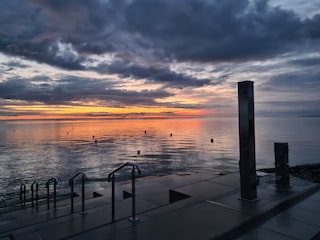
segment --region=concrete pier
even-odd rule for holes
[[[131,215],[131,199],[122,197],[124,192],[131,192],[131,182],[116,184],[116,221],[111,223],[111,190],[108,186],[105,190],[99,190],[101,197],[86,200],[86,215],[82,215],[77,212],[70,214],[70,206],[69,199],[57,202],[57,210],[47,210],[46,204],[40,204],[38,209],[29,207],[22,207],[17,210],[0,214],[0,240],[46,240],[69,239],[75,240],[100,239],[116,239],[149,240],[204,239],[310,239],[320,232],[319,214],[320,204],[320,185],[291,177],[291,189],[278,189],[275,185],[275,174],[260,173],[260,184],[256,187],[261,200],[252,202],[239,200],[240,189],[239,172],[221,176],[208,172],[184,176],[178,175],[171,175],[159,177],[149,177],[137,179],[136,186],[136,197],[138,222],[131,222],[127,220]],[[81,197],[75,201],[75,209],[81,210]]]

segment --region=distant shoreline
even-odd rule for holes
[[[320,118],[320,115],[303,115],[301,116],[298,117],[305,118]]]

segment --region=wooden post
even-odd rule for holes
[[[288,155],[288,143],[274,143],[275,159],[275,166],[276,182],[276,186],[279,187],[285,188],[289,188],[289,174]]]
[[[252,81],[245,81],[243,82],[238,82],[238,103],[239,111],[239,133],[240,155],[240,160],[239,164],[240,172],[241,196],[241,200],[246,200],[253,201],[257,199],[257,191],[256,187],[257,183],[256,169],[255,148],[255,133],[254,110],[254,90]]]

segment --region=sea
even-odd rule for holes
[[[187,119],[125,119],[47,120],[28,120],[0,121],[0,208],[5,208],[18,202],[21,183],[25,184],[29,192],[31,183],[37,181],[40,185],[40,191],[45,192],[45,182],[55,176],[58,180],[57,190],[62,194],[67,194],[70,188],[68,183],[70,178],[79,172],[85,173],[87,181],[86,185],[99,188],[107,185],[108,174],[123,163],[130,162],[140,165],[142,172],[140,177],[157,176],[172,174],[189,174],[210,171],[214,173],[221,174],[238,171],[239,167],[239,151],[238,118],[189,118]],[[289,166],[320,163],[320,117],[292,117],[288,118],[272,117],[257,117],[255,121],[256,151],[256,163],[257,169],[274,167],[274,142],[286,142],[289,146]],[[131,175],[129,166],[116,176],[121,182]]]

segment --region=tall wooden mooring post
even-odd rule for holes
[[[255,132],[254,109],[254,85],[252,81],[245,81],[243,82],[238,82],[238,97],[239,129],[240,159],[239,163],[240,173],[241,195],[241,199],[244,200],[255,201],[257,198],[257,184],[256,167],[255,144]]]

